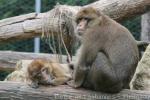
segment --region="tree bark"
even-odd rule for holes
[[[1,81],[0,84],[0,99],[3,100],[149,100],[150,96],[150,92],[142,91],[124,90],[119,93],[114,94],[110,94],[98,92],[93,91],[89,90],[81,89],[74,89],[66,85],[56,86],[58,87],[46,86],[39,86],[41,87],[37,89],[33,89],[26,85],[22,83],[10,82],[5,82]]]
[[[142,16],[141,25],[142,29],[141,34],[141,40],[148,41],[150,41],[150,12],[147,13],[143,15]]]
[[[42,28],[45,23],[43,21],[43,16],[47,16],[52,19],[49,20],[49,22],[51,22],[55,21],[53,24],[48,26],[49,30],[54,33],[60,33],[60,31],[57,31],[60,29],[60,25],[57,24],[61,24],[61,27],[64,28],[68,29],[68,26],[66,26],[63,24],[67,21],[63,19],[65,18],[61,18],[61,20],[57,19],[59,18],[59,14],[56,14],[55,18],[54,16],[53,16],[56,10],[59,11],[56,13],[60,13],[62,10],[62,13],[65,13],[65,15],[65,16],[74,17],[77,12],[81,7],[77,6],[57,5],[59,6],[57,6],[49,12],[47,13],[42,13],[37,15],[34,13],[19,16],[0,20],[0,42],[2,41],[7,42],[12,40],[16,40],[30,38],[37,36],[40,36],[42,32]],[[114,19],[118,21],[121,21],[126,19],[132,17],[142,14],[150,10],[150,0],[100,0],[98,1],[93,3],[85,6],[90,6],[94,7],[100,11],[104,12],[106,14]],[[70,25],[72,24],[71,22]],[[68,12],[66,13],[64,12]]]

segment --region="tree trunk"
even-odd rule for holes
[[[150,41],[150,12],[147,13],[143,15],[142,16],[141,24],[142,28],[141,35],[141,40],[148,41]]]

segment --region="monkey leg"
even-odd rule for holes
[[[87,72],[88,72],[87,69],[83,70],[84,69],[81,70],[77,69],[79,70],[75,70],[75,72],[73,73],[75,73],[73,77],[74,77],[74,79],[66,83],[70,86],[76,88],[80,87],[82,83],[83,83]],[[77,75],[77,73],[78,73],[78,74]]]
[[[109,92],[113,93],[118,92],[121,90],[123,85],[122,82],[120,82],[118,78],[114,69],[109,60],[105,55],[105,54],[101,52],[99,53],[98,53],[97,57],[92,66],[84,82],[83,87],[91,89],[98,91]]]

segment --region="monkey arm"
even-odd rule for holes
[[[50,84],[55,85],[61,85],[67,82],[69,79],[68,77],[58,77],[60,78],[56,78],[52,80],[51,80]]]
[[[83,83],[87,73],[88,72],[90,68],[89,66],[91,66],[97,55],[98,50],[96,49],[93,50],[93,48],[94,44],[93,46],[89,45],[90,43],[88,44],[83,46],[83,45],[81,46],[78,52],[81,53],[77,56],[79,56],[77,63],[75,66],[76,70],[75,68],[74,76],[73,77],[74,81],[73,83],[75,88],[80,87]]]
[[[28,85],[33,88],[38,88],[39,87],[38,82],[39,81],[35,80],[33,82],[33,80],[29,82]]]

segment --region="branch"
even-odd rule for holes
[[[91,90],[79,89],[74,89],[66,85],[56,86],[58,87],[46,86],[44,88],[44,86],[37,89],[33,89],[22,83],[10,82],[5,82],[1,81],[0,84],[0,99],[3,100],[7,99],[8,100],[56,100],[54,99],[59,100],[93,100],[98,99],[98,100],[102,99],[109,100],[149,100],[150,96],[150,92],[144,91],[138,91],[124,90],[119,93],[115,94],[108,94],[99,92],[89,91]]]
[[[51,24],[46,28],[50,28],[48,30],[54,33],[54,34],[59,33],[60,26],[65,30],[67,30],[72,23],[69,24],[69,26],[63,25],[68,21],[63,18],[59,19],[59,14],[62,10],[62,13],[65,13],[65,16],[74,17],[77,12],[81,7],[77,6],[58,5],[55,8],[50,11],[46,13],[42,13],[37,15],[34,13],[19,16],[0,20],[0,42],[2,41],[7,42],[12,40],[16,40],[30,38],[37,36],[40,36],[42,32],[42,27],[46,26],[45,25],[45,23],[43,21],[43,16],[47,16],[50,18],[47,22],[47,23],[50,22]],[[150,10],[150,0],[100,0],[96,2],[85,6],[90,6],[94,7],[99,10],[100,10],[114,19],[118,21],[121,21],[126,19],[127,18],[133,17],[139,15],[140,15]],[[56,16],[54,16],[54,13],[56,13]],[[57,13],[55,12],[57,9]]]
[[[100,1],[87,5],[88,6],[92,6],[105,13],[105,14],[118,21],[120,21],[133,17],[137,16],[149,11],[150,9],[150,0],[98,0]]]
[[[0,51],[0,70],[5,71],[13,71],[16,65],[17,61],[21,60],[25,60],[25,59],[27,60],[40,58],[45,59],[54,59],[52,60],[56,59],[56,55],[52,54],[38,53],[34,53],[20,52],[6,51]],[[62,57],[62,63],[66,63],[66,56],[62,56],[64,55],[60,56]]]

